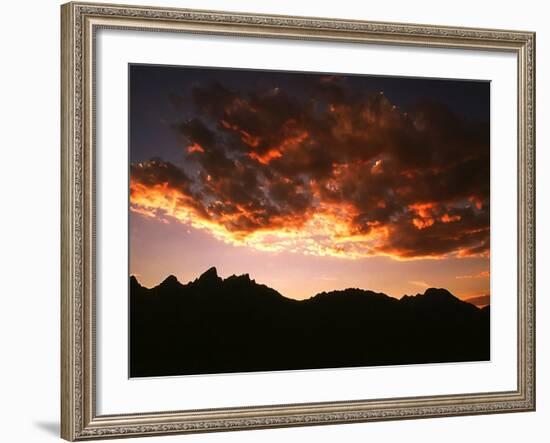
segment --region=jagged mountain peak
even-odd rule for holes
[[[164,279],[158,286],[158,287],[167,288],[172,288],[181,287],[182,285],[179,281],[175,275],[170,275]]]
[[[170,275],[166,278],[156,288],[161,293],[174,294],[183,294],[182,291],[197,290],[202,294],[207,293],[214,294],[238,291],[239,295],[249,299],[256,295],[275,294],[277,298],[281,298],[294,303],[338,303],[338,305],[345,300],[370,305],[374,303],[381,306],[391,305],[396,303],[402,306],[414,306],[424,309],[450,310],[457,309],[479,309],[477,306],[462,300],[443,288],[427,288],[425,292],[414,295],[406,295],[399,299],[394,298],[385,294],[357,288],[350,288],[319,293],[309,298],[301,300],[289,299],[275,290],[257,282],[247,273],[239,275],[232,275],[225,279],[221,278],[218,274],[216,267],[211,267],[193,281],[186,284],[180,283],[175,275]],[[130,290],[146,290],[133,274],[130,278]]]
[[[162,283],[168,283],[179,282],[176,276],[172,274],[167,277],[166,277]]]
[[[202,282],[217,282],[222,280],[218,275],[216,267],[211,267],[202,274],[200,276],[197,281]]]
[[[233,281],[247,282],[251,282],[256,283],[254,282],[256,281],[251,279],[249,274],[247,273],[243,274],[237,275],[232,275],[225,280],[230,282]]]
[[[424,297],[436,298],[445,299],[455,299],[457,298],[446,289],[442,288],[435,288],[431,287],[433,288],[428,288],[424,293]]]
[[[206,270],[201,276],[214,276],[218,277],[217,268],[214,266]]]

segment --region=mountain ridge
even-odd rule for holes
[[[350,367],[477,361],[490,360],[490,309],[481,309],[459,299],[443,288],[430,288],[423,293],[398,299],[381,293],[354,288],[320,293],[303,301],[286,298],[274,289],[256,282],[246,274],[222,279],[213,267],[192,281],[182,285],[174,276],[169,276],[158,285],[149,289],[142,286],[134,275],[130,277],[130,376],[137,377]]]
[[[216,267],[211,267],[198,277],[186,283],[181,283],[177,277],[172,274],[165,278],[162,282],[155,286],[148,288],[142,285],[134,274],[130,276],[131,284],[136,283],[141,288],[145,290],[155,290],[160,287],[170,285],[185,287],[194,284],[198,282],[215,281],[223,283],[227,281],[245,280],[250,282],[259,286],[265,286],[276,292],[282,297],[288,300],[303,302],[318,297],[320,298],[338,294],[355,293],[359,293],[370,296],[381,296],[400,301],[418,297],[439,298],[446,298],[450,300],[454,300],[471,305],[480,310],[488,306],[488,305],[480,307],[468,301],[468,299],[462,299],[454,295],[448,290],[444,288],[429,287],[422,293],[417,293],[413,295],[405,294],[399,298],[380,292],[354,287],[320,292],[304,299],[295,299],[284,295],[275,289],[251,279],[248,273],[238,275],[233,274],[225,278],[219,277]]]

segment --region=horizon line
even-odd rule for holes
[[[225,281],[233,277],[242,277],[246,276],[251,281],[259,285],[265,286],[275,291],[283,297],[290,300],[301,301],[308,300],[322,294],[326,294],[334,292],[340,292],[350,290],[358,290],[366,292],[371,292],[375,294],[379,294],[398,300],[400,300],[405,297],[413,297],[425,295],[430,289],[437,290],[444,290],[459,300],[473,305],[480,309],[490,306],[490,302],[482,305],[478,305],[468,301],[482,297],[489,297],[490,301],[490,293],[488,294],[475,295],[464,298],[458,296],[446,288],[432,286],[426,287],[423,293],[419,292],[415,294],[404,294],[398,297],[369,289],[354,287],[349,287],[342,289],[336,289],[329,291],[322,291],[308,297],[302,299],[298,299],[286,296],[276,289],[262,283],[257,282],[254,278],[251,278],[249,273],[244,273],[239,275],[233,274],[225,278],[218,275],[218,271],[216,266],[211,266],[192,280],[187,281],[187,283],[182,283],[175,274],[170,274],[168,275],[158,283],[156,285],[148,287],[143,285],[140,281],[138,277],[139,274],[130,274],[129,279],[133,277],[140,286],[148,290],[150,290],[158,287],[172,276],[180,285],[185,286],[196,281],[206,274],[213,270],[215,274],[220,280]]]

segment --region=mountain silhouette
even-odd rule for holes
[[[451,362],[481,361],[490,360],[490,311],[488,306],[482,309],[459,299],[445,289],[428,288],[424,293],[397,299],[384,294],[355,288],[321,293],[305,300],[288,299],[268,286],[257,283],[246,274],[222,279],[215,268],[211,268],[193,281],[182,285],[175,276],[170,276],[157,286],[150,289],[143,287],[134,276],[130,277],[130,377],[137,377],[350,367]]]

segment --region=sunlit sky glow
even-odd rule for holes
[[[444,287],[462,298],[476,297],[476,304],[488,304],[489,281],[489,84],[484,82],[168,67],[136,65],[130,66],[130,270],[144,286],[154,286],[172,273],[185,283],[215,265],[222,276],[244,273],[292,298],[307,298],[321,291],[357,287],[379,291],[394,296],[422,292],[429,286]]]

